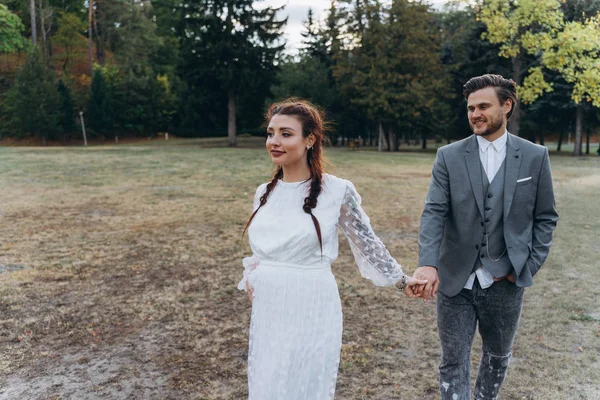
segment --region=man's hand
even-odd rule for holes
[[[421,297],[426,301],[430,298],[434,298],[438,291],[439,282],[438,277],[437,269],[432,266],[423,266],[416,269],[413,275],[414,278],[427,281],[426,285],[416,288],[416,294]]]
[[[402,292],[407,296],[413,298],[417,298],[421,296],[418,293],[422,292],[423,288],[428,282],[425,280],[420,280],[413,277],[407,277],[406,284]]]
[[[515,279],[513,274],[511,273],[509,274],[499,278],[494,278],[494,282],[496,282],[500,281],[504,279],[508,279],[511,283],[515,283]]]

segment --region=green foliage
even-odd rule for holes
[[[596,107],[600,107],[600,66],[598,62],[600,55],[600,14],[583,22],[569,21],[551,43],[544,43],[542,61],[546,67],[560,72],[566,81],[573,84],[572,99],[577,104],[584,100],[591,103]]]
[[[8,90],[4,104],[8,130],[5,134],[21,137],[29,135],[39,135],[44,143],[47,137],[52,138],[59,130],[58,116],[59,112],[59,97],[54,72],[44,61],[37,49],[33,49],[28,55],[26,63],[17,75],[13,86]]]
[[[349,10],[364,29],[355,33],[352,43],[360,43],[354,47],[347,46],[347,50],[334,70],[337,81],[341,83],[341,91],[349,98],[352,103],[364,111],[371,120],[382,121],[410,135],[422,135],[447,125],[450,112],[447,106],[447,97],[450,93],[450,77],[448,69],[442,64],[440,57],[440,45],[441,39],[434,24],[433,15],[428,6],[418,2],[402,1],[393,1],[390,7],[384,6],[377,3],[367,4],[363,10],[364,17],[355,15],[356,10]]]
[[[64,49],[64,54],[63,71],[67,71],[69,68],[73,58],[77,55],[82,55],[81,51],[74,53],[79,49],[86,47],[86,42],[85,38],[82,34],[88,26],[74,13],[62,12],[58,19],[58,28],[53,38],[54,43]]]
[[[269,7],[258,9],[252,0],[203,0],[179,6],[184,8],[174,28],[180,44],[180,62],[178,68],[178,74],[185,87],[182,92],[180,128],[184,131],[202,130],[204,134],[219,130],[225,131],[228,99],[232,97],[240,102],[254,118],[250,118],[245,122],[253,127],[260,125],[264,101],[269,94],[269,89],[274,81],[278,67],[276,63],[283,48],[283,44],[278,43],[282,34],[281,29],[286,21],[277,21],[275,9]]]
[[[481,40],[481,36],[486,30],[485,24],[477,20],[475,9],[468,7],[459,7],[455,4],[447,4],[442,11],[436,14],[436,25],[441,35],[441,58],[443,63],[452,77],[452,85],[448,94],[449,98],[446,102],[451,108],[451,116],[448,120],[449,125],[440,128],[440,134],[445,134],[446,139],[465,137],[470,131],[467,119],[466,103],[463,96],[463,86],[470,78],[487,73],[499,74],[505,76],[511,76],[512,65],[508,59],[499,56],[499,46],[486,41]]]
[[[0,4],[0,53],[11,53],[16,51],[23,50],[26,46],[26,41],[22,34],[24,26],[18,16],[9,11],[6,5]]]
[[[115,120],[116,108],[114,102],[114,96],[113,85],[114,81],[111,82],[111,76],[113,80],[116,75],[109,70],[98,68],[95,71],[92,79],[90,100],[88,106],[87,123],[94,133],[103,134],[108,134],[112,133],[115,126]],[[108,82],[105,76],[108,75]]]
[[[524,56],[524,54],[537,54],[541,49],[550,45],[564,24],[564,15],[561,9],[561,0],[487,0],[480,3],[478,17],[487,27],[487,31],[481,36],[491,43],[500,45],[499,52],[500,56],[513,59]],[[513,77],[519,85],[523,84],[519,91],[521,100],[525,103],[531,103],[545,92],[551,91],[551,86],[544,81],[541,70],[538,66],[530,66],[529,75],[521,79],[521,71],[515,71]]]
[[[66,86],[62,80],[59,80],[58,84],[59,102],[59,120],[58,122],[62,129],[64,133],[70,133],[74,132],[76,128],[75,123],[75,115],[73,101],[70,89]]]

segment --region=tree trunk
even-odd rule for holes
[[[378,151],[381,152],[382,152],[383,148],[383,139],[384,133],[382,123],[379,119],[378,124]]]
[[[102,43],[102,38],[100,35],[98,28],[98,18],[96,14],[100,13],[100,2],[96,0],[96,6],[95,15],[96,15],[93,20],[94,31],[96,36],[96,59],[98,63],[103,64],[103,60],[102,62],[103,57],[101,53],[103,49]]]
[[[35,4],[35,0],[30,0],[30,9],[32,41],[34,46],[37,45],[37,24],[36,17]]]
[[[423,133],[422,136],[422,150],[425,150],[427,147],[427,137],[426,133]]]
[[[93,1],[89,0],[88,3],[89,10],[88,11],[88,54],[90,66],[90,76],[93,76]]]
[[[562,143],[564,135],[564,131],[562,129],[559,135],[559,138],[557,147],[557,151],[560,152],[561,150]]]
[[[585,154],[588,155],[590,154],[590,140],[591,130],[591,126],[589,123],[586,130],[586,150]]]
[[[105,58],[106,38],[106,33],[105,29],[103,29],[101,36],[100,44],[99,59],[99,63],[104,66],[106,57]],[[101,29],[105,27],[101,24]]]
[[[383,132],[383,134],[386,144],[386,151],[391,151],[391,143],[390,139],[389,134],[385,134],[385,132]],[[383,125],[382,127],[382,131],[384,131]]]
[[[228,143],[230,147],[237,147],[237,140],[236,111],[236,106],[235,95],[230,90],[228,97]]]
[[[42,0],[39,0],[38,5],[39,3],[39,11],[40,27],[42,38],[42,56],[46,57],[47,53],[47,47],[46,34],[44,21],[43,8]]]
[[[544,134],[542,129],[540,129],[538,133],[539,139],[539,144],[543,146],[545,145],[545,143]]]
[[[510,119],[508,124],[508,128],[509,132],[517,136],[519,136],[520,119],[521,113],[520,101],[517,97],[517,101],[514,108]],[[512,59],[513,73],[513,79],[517,85],[521,84],[522,75],[521,68],[521,56],[519,55]]]
[[[582,144],[582,136],[583,110],[583,106],[579,103],[576,108],[576,121],[575,136],[575,140],[573,154],[575,156],[581,156]]]
[[[389,126],[388,129],[388,135],[389,139],[388,140],[390,144],[390,150],[394,151],[398,151],[398,146],[397,139],[392,126]]]

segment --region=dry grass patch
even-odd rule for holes
[[[243,399],[246,395],[246,350],[250,307],[245,296],[234,288],[242,273],[241,258],[249,254],[247,240],[240,240],[257,185],[267,180],[271,165],[258,139],[244,138],[239,149],[218,148],[222,140],[189,140],[133,146],[37,149],[9,148],[0,150],[0,227],[0,370],[0,399],[102,398],[177,399]],[[552,158],[560,220],[550,258],[526,294],[524,314],[515,349],[515,358],[502,396],[506,399],[600,399],[600,312],[599,305],[600,206],[598,202],[599,157],[577,160],[567,157]],[[360,277],[343,237],[339,258],[333,266],[343,304],[345,328],[337,395],[341,399],[437,399],[436,369],[439,353],[433,302],[408,301],[391,288],[376,288]],[[433,153],[378,154],[370,151],[329,151],[337,175],[354,181],[377,233],[408,272],[416,268],[418,225],[433,159]]]

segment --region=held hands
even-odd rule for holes
[[[422,280],[427,283],[424,285],[420,285],[416,287],[414,292],[415,296],[410,297],[422,297],[425,302],[430,298],[434,298],[438,291],[439,282],[438,277],[437,269],[432,266],[423,266],[416,269],[413,275],[414,278]]]
[[[414,277],[407,277],[406,283],[404,287],[403,292],[406,296],[413,298],[420,297],[418,288],[423,287],[427,284],[427,280],[421,280]],[[400,287],[400,283],[398,283],[397,286]]]

